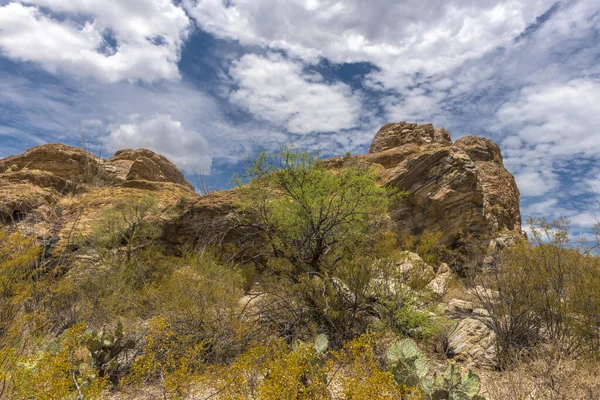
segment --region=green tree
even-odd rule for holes
[[[268,296],[263,299],[262,315],[275,326],[279,334],[293,338],[303,331],[304,338],[314,334],[313,330],[325,331],[337,341],[359,334],[367,319],[360,316],[370,312],[368,291],[376,270],[372,266],[377,257],[375,250],[379,241],[388,229],[387,211],[391,201],[403,194],[378,184],[378,175],[370,168],[356,163],[337,170],[330,170],[316,157],[289,148],[274,154],[261,154],[250,164],[243,177],[249,183],[240,186],[240,200],[236,205],[236,214],[242,238],[242,247],[261,273],[261,288]]]
[[[249,182],[245,185],[240,185],[241,201],[237,204],[239,220],[242,226],[251,228],[261,233],[266,242],[261,252],[271,259],[283,259],[291,264],[290,276],[297,282],[303,274],[323,274],[334,269],[344,257],[348,249],[366,240],[383,222],[391,200],[390,191],[377,184],[377,175],[370,169],[356,166],[336,171],[328,170],[317,158],[307,153],[285,149],[278,153],[272,154],[261,153],[246,171],[244,176]]]

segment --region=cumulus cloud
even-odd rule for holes
[[[372,82],[387,88],[396,88],[410,82],[410,74],[419,73],[429,75],[455,67],[469,58],[477,57],[496,47],[510,42],[552,4],[552,0],[519,1],[515,0],[475,1],[463,0],[448,2],[414,0],[399,2],[384,0],[373,0],[366,5],[362,0],[293,0],[282,2],[275,0],[238,0],[234,2],[217,0],[184,0],[184,6],[202,28],[222,38],[236,40],[245,45],[255,45],[284,50],[313,64],[322,57],[337,63],[370,61],[381,69],[372,76]]]
[[[313,132],[328,132],[351,128],[356,126],[362,105],[359,96],[353,93],[349,86],[342,83],[326,84],[320,74],[305,72],[301,63],[288,60],[277,54],[270,54],[264,57],[252,54],[248,54],[235,61],[229,71],[237,87],[230,94],[231,101],[241,106],[257,117],[285,127],[288,132],[299,134],[305,134]]]
[[[559,186],[557,175],[564,162],[568,162],[585,159],[589,160],[592,166],[600,161],[600,114],[597,109],[600,102],[600,81],[592,79],[577,79],[565,83],[542,85],[524,88],[516,99],[505,104],[497,111],[496,128],[510,132],[504,140],[505,148],[505,161],[516,173],[517,181],[524,195],[529,196],[543,195]],[[582,180],[588,174],[599,172],[593,168],[578,177]]]
[[[177,79],[179,75],[177,64],[182,44],[188,33],[190,22],[184,10],[167,0],[138,0],[134,1],[104,0],[29,0],[9,3],[0,7],[0,53],[16,60],[33,62],[52,72],[60,71],[80,77],[91,77],[107,82],[123,80],[142,80],[151,82],[160,79]]]
[[[110,133],[108,140],[116,150],[123,148],[147,148],[166,157],[188,173],[194,173],[209,174],[211,163],[210,149],[207,141],[200,133],[186,129],[180,121],[174,120],[172,116],[168,115],[158,115],[148,120],[138,120],[138,116],[132,116],[133,121],[119,126]]]

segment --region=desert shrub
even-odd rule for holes
[[[160,211],[157,201],[154,197],[147,195],[131,195],[115,202],[113,206],[104,211],[102,217],[95,227],[89,239],[95,247],[102,249],[118,249],[123,248],[127,261],[131,260],[134,252],[137,248],[151,242],[159,236],[161,232],[159,226],[156,222],[156,218]]]
[[[178,260],[176,269],[143,290],[144,305],[141,313],[147,315],[159,315],[166,320],[181,342],[191,343],[205,343],[205,355],[209,361],[223,361],[237,355],[252,338],[252,333],[242,315],[243,309],[240,300],[244,294],[243,289],[244,281],[240,271],[234,264],[221,264],[209,251],[194,253]]]
[[[600,320],[600,259],[584,249],[572,245],[567,232],[568,224],[565,220],[548,223],[542,220],[529,220],[532,230],[532,244],[523,241],[515,246],[504,251],[491,271],[475,280],[478,285],[475,293],[482,305],[490,313],[490,318],[483,321],[496,333],[499,366],[506,366],[514,356],[545,342],[553,342],[566,352],[573,355],[591,352],[597,353],[600,335],[598,324]]]
[[[125,383],[135,385],[152,382],[159,382],[164,398],[185,398],[190,392],[192,383],[197,380],[204,367],[205,342],[189,343],[179,337],[170,324],[163,318],[157,317],[148,321],[148,332],[146,336],[142,355],[134,362],[130,374],[125,378]]]
[[[581,357],[575,358],[565,354],[563,350],[550,345],[542,345],[533,350],[529,357],[521,359],[515,358],[509,367],[505,370],[495,373],[488,378],[484,386],[488,396],[492,400],[508,400],[519,399],[528,400],[583,399],[593,399],[600,398],[600,374],[597,361],[589,357]]]
[[[375,392],[378,399],[401,399],[405,395],[418,395],[419,389],[396,385],[392,372],[385,367],[376,351],[377,342],[381,337],[371,334],[366,334],[347,342],[342,349],[333,353],[332,357],[334,361],[331,374],[331,379],[338,378],[343,391],[344,398],[356,400],[371,400]]]
[[[275,339],[268,344],[255,346],[240,356],[230,365],[215,369],[207,376],[215,388],[216,393],[222,399],[263,399],[267,400],[292,399],[327,399],[331,397],[328,388],[328,381],[327,376],[330,366],[325,357],[326,343],[321,335],[314,344],[298,342],[292,346],[279,339]]]
[[[428,265],[436,266],[443,262],[448,262],[450,251],[441,241],[443,234],[441,231],[432,231],[425,229],[419,236],[407,235],[402,235],[400,243],[402,248],[417,253]]]
[[[108,383],[107,378],[102,378],[94,367],[90,352],[83,345],[87,338],[84,325],[77,325],[64,332],[63,336],[46,350],[23,356],[19,358],[14,374],[14,397],[21,399],[82,399],[94,398],[102,392]]]
[[[240,187],[241,200],[236,205],[236,215],[242,239],[241,244],[245,256],[257,265],[256,269],[260,274],[260,285],[265,296],[262,303],[262,315],[274,331],[292,341],[297,338],[305,339],[319,332],[325,332],[338,343],[363,332],[373,308],[367,302],[370,283],[377,271],[371,266],[375,259],[374,246],[386,231],[386,212],[391,202],[401,194],[377,185],[377,175],[368,168],[354,165],[335,171],[327,170],[315,157],[288,149],[276,154],[262,154],[249,166],[244,177],[249,183]]]
[[[258,398],[259,388],[264,378],[267,374],[269,364],[280,359],[290,351],[289,345],[281,339],[277,338],[270,341],[266,344],[255,345],[240,355],[231,363],[218,367],[214,367],[203,377],[205,381],[210,382],[219,398],[226,399],[254,399]]]
[[[40,255],[41,250],[34,238],[25,236],[18,232],[10,233],[4,229],[0,229],[0,397],[12,388],[12,372],[16,366],[17,356],[21,353],[24,345],[26,333],[33,320],[29,317],[26,305],[31,303],[35,287],[33,280],[36,270],[36,263]]]

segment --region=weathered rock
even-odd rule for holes
[[[431,290],[438,295],[443,295],[447,292],[449,284],[453,278],[453,275],[448,265],[444,263],[438,267],[437,272],[435,276],[427,286]]]
[[[148,150],[125,150],[119,152],[109,161],[97,157],[81,149],[60,144],[50,144],[33,148],[22,154],[0,159],[0,226],[9,225],[34,234],[44,242],[52,241],[52,253],[56,254],[72,247],[89,233],[92,227],[102,216],[104,211],[116,202],[129,196],[153,196],[157,201],[162,212],[156,216],[157,224],[164,225],[182,214],[182,202],[194,203],[198,196],[180,171],[167,159]],[[189,238],[179,236],[177,242],[182,243]]]
[[[451,299],[446,307],[446,312],[449,317],[457,322],[450,333],[448,339],[448,352],[458,360],[474,366],[478,366],[489,367],[495,364],[496,351],[495,344],[495,334],[486,326],[485,322],[489,315],[486,310],[479,307],[474,302],[456,299]]]
[[[494,365],[496,353],[495,348],[495,336],[485,324],[479,320],[472,318],[466,318],[460,320],[450,335],[448,341],[449,352],[458,360],[474,366],[478,366],[489,367]]]
[[[473,236],[490,241],[495,248],[511,241],[496,239],[518,236],[520,232],[519,193],[512,175],[504,168],[499,148],[492,141],[477,137],[463,137],[452,143],[449,133],[432,125],[401,122],[384,125],[376,135],[368,154],[352,157],[338,157],[324,161],[329,168],[339,168],[349,161],[372,166],[380,176],[380,184],[389,185],[408,192],[408,196],[390,209],[390,218],[398,235],[419,235],[425,230],[442,232],[442,243],[457,247],[464,237]],[[237,195],[235,190],[198,196],[180,171],[164,157],[144,149],[119,151],[109,160],[104,160],[77,148],[58,144],[34,147],[23,154],[0,159],[0,216],[6,221],[28,214],[37,218],[61,214],[52,211],[56,206],[65,211],[67,217],[73,204],[84,205],[90,209],[107,207],[114,199],[107,197],[104,202],[90,201],[92,195],[112,196],[112,192],[97,192],[102,188],[118,189],[118,194],[141,191],[160,197],[170,190],[179,198],[179,208],[164,221],[165,239],[174,245],[197,240],[201,236],[208,237],[226,223]],[[90,210],[88,220],[95,219]],[[66,217],[55,217],[64,221]]]
[[[118,150],[110,160],[111,164],[116,165],[127,171],[125,180],[143,180],[155,182],[170,182],[179,184],[187,187],[193,190],[193,187],[175,165],[163,156],[146,149],[128,150]]]
[[[461,239],[471,236],[488,242],[501,235],[516,237],[521,235],[521,220],[519,206],[519,192],[513,177],[504,167],[500,150],[491,140],[473,136],[462,137],[452,144],[449,133],[443,129],[435,129],[430,123],[422,125],[403,122],[384,125],[376,135],[368,154],[354,157],[352,161],[379,166],[382,185],[389,185],[408,192],[408,196],[389,211],[399,236],[409,235],[418,236],[425,230],[442,232],[442,242],[452,247],[459,246]],[[341,168],[348,158],[338,157],[326,161],[330,168]]]
[[[74,198],[63,197],[57,202],[56,207],[61,210],[61,216],[60,227],[57,231],[58,242],[53,250],[54,256],[74,246],[84,243],[96,224],[103,218],[103,213],[113,205],[130,197],[139,198],[137,197],[151,196],[156,202],[157,214],[152,216],[153,222],[162,229],[174,219],[179,217],[182,213],[183,204],[187,202],[193,202],[197,195],[182,185],[166,182],[129,181],[128,183],[137,183],[141,185],[128,185],[99,188],[91,188],[86,192]],[[161,237],[166,243],[174,239],[167,240],[165,233]],[[179,243],[185,243],[182,239]]]
[[[31,148],[21,155],[15,155],[0,160],[0,173],[13,172],[27,170],[36,170],[48,172],[59,178],[81,181],[88,180],[94,175],[98,174],[104,161],[90,153],[82,149],[61,144],[48,144]]]
[[[444,129],[435,129],[432,124],[420,124],[404,122],[398,123],[389,123],[380,128],[375,137],[369,149],[369,153],[376,153],[406,145],[438,145],[445,146],[451,144],[450,134]]]

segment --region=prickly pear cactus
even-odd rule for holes
[[[316,352],[320,354],[324,354],[325,353],[327,349],[329,344],[328,337],[324,334],[319,334],[315,339],[314,344],[313,346]]]
[[[426,400],[486,400],[478,395],[480,388],[480,380],[478,376],[471,371],[464,377],[460,373],[453,362],[451,363],[443,376],[438,377],[436,376],[432,379],[425,379],[422,385]]]
[[[422,392],[424,400],[486,400],[478,395],[480,388],[480,378],[470,370],[464,378],[453,362],[442,376],[435,375],[431,378],[426,377],[429,371],[429,364],[427,358],[419,350],[415,342],[409,339],[395,342],[388,350],[387,355],[397,384],[417,388]]]
[[[406,339],[395,343],[388,349],[387,356],[388,360],[392,366],[392,371],[394,375],[395,381],[399,384],[411,387],[417,387],[429,372],[429,363],[424,355],[419,351],[415,342],[409,339]]]
[[[135,340],[124,340],[124,331],[122,322],[119,321],[115,330],[113,333],[102,330],[101,331],[91,330],[85,331],[88,338],[85,344],[92,357],[95,366],[99,373],[99,376],[108,376],[114,383],[118,378],[118,370],[119,366],[117,358],[124,350],[133,349],[135,346]]]

